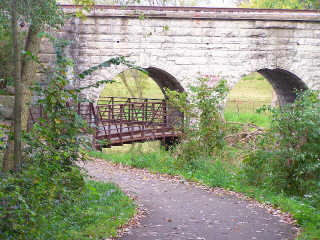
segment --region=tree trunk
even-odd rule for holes
[[[3,161],[2,166],[3,172],[7,172],[13,169],[14,169],[14,161],[13,163],[14,150],[13,152],[14,142],[12,140],[8,140],[7,146],[3,157]]]
[[[15,72],[19,77],[21,81],[22,89],[20,89],[21,93],[17,94],[16,93],[15,102],[16,105],[17,96],[23,97],[17,101],[17,105],[20,101],[20,106],[21,110],[19,119],[21,124],[20,132],[27,129],[27,126],[29,114],[29,108],[28,104],[32,98],[32,94],[29,88],[36,80],[36,71],[37,63],[34,61],[24,56],[23,63],[21,71],[21,59],[19,66]],[[32,24],[29,28],[28,35],[26,42],[25,51],[30,52],[35,56],[39,55],[40,48],[40,44],[41,40],[38,36],[39,30],[32,26]],[[7,147],[5,153],[3,157],[3,171],[15,170],[15,166],[20,165],[21,157],[20,155],[19,163],[16,159],[17,162],[13,163],[12,159],[14,159],[14,141],[8,140]],[[14,120],[18,119],[17,118],[14,112]],[[21,140],[21,134],[20,137]]]
[[[140,78],[142,77],[139,71],[135,70],[131,72],[131,76],[132,76],[135,82],[136,88],[138,93],[138,97],[141,98],[143,98],[143,87],[141,85],[141,80]]]
[[[22,110],[22,129],[25,130],[27,129],[27,126],[29,114],[29,108],[28,104],[32,99],[32,93],[30,90],[30,86],[31,86],[36,82],[37,78],[37,63],[34,61],[25,57],[24,57],[21,76],[22,82],[24,86],[24,92],[23,90],[24,100]],[[34,56],[38,56],[38,55],[40,51],[40,46],[41,40],[39,36],[38,37],[39,30],[32,25],[31,25],[29,29],[25,49],[26,52],[31,52]]]
[[[133,91],[130,87],[127,81],[127,76],[128,74],[124,72],[123,72],[119,74],[119,76],[121,80],[127,89],[129,93],[130,97],[136,97]]]
[[[13,52],[14,70],[13,77],[15,85],[15,92],[14,117],[14,165],[13,169],[15,172],[19,172],[22,155],[21,138],[22,134],[21,123],[21,118],[23,98],[23,86],[21,82],[21,59],[19,42],[18,37],[17,23],[16,0],[11,0],[11,22],[12,38],[14,46]]]

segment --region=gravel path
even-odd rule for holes
[[[135,197],[141,207],[147,210],[146,216],[142,218],[141,222],[127,231],[120,239],[125,240],[248,240],[253,239],[262,240],[285,239],[295,239],[297,229],[292,225],[288,224],[279,217],[279,210],[270,214],[268,209],[260,207],[254,202],[239,198],[234,194],[225,194],[222,190],[221,192],[211,191],[186,181],[150,173],[144,170],[132,169],[112,164],[102,160],[95,160],[87,163],[85,167],[90,175],[95,179],[101,181],[112,181],[119,185],[121,189]]]

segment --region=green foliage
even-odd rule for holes
[[[13,46],[12,47],[12,42],[10,36],[11,36],[10,32],[7,27],[1,28],[1,20],[0,22],[0,67],[1,65],[0,72],[0,89],[4,88],[8,85],[12,85],[12,75],[11,77],[12,69],[12,63],[11,65],[12,58],[12,54],[11,50]]]
[[[82,7],[78,9],[77,8],[76,15],[77,17],[84,18],[86,17],[86,12],[90,12],[92,9],[95,3],[95,0],[74,0],[72,1],[75,5],[79,5]]]
[[[272,111],[267,115],[272,117],[272,123],[267,134],[260,137],[258,143],[247,149],[245,162],[240,165],[234,165],[221,160],[235,154],[234,149],[226,145],[223,148],[223,154],[213,156],[208,153],[206,148],[201,148],[199,143],[202,136],[188,133],[192,130],[199,130],[201,125],[200,119],[201,111],[192,111],[194,101],[187,102],[187,93],[179,94],[169,91],[169,98],[174,105],[189,118],[199,116],[196,122],[191,122],[186,128],[186,137],[181,144],[170,152],[162,151],[150,153],[115,153],[106,155],[102,153],[90,153],[90,155],[139,168],[147,168],[151,171],[183,176],[187,179],[200,182],[213,187],[221,187],[244,193],[248,196],[269,204],[273,204],[275,207],[291,213],[304,230],[298,239],[317,239],[320,235],[320,206],[319,201],[320,197],[319,186],[320,167],[319,163],[320,121],[320,106],[319,91],[307,91],[298,94],[298,98],[294,104],[285,106],[280,109],[263,107]],[[230,134],[231,129],[224,129]],[[207,109],[205,104],[201,109]]]
[[[56,0],[17,0],[17,10],[19,18],[20,23],[24,24],[28,23],[37,28],[41,29],[46,26],[55,27],[57,28],[63,25],[64,19],[64,14],[62,10],[58,4]],[[2,0],[0,4],[0,8],[8,12],[10,11],[10,0]]]
[[[62,166],[67,169],[70,166],[74,165],[78,158],[78,153],[80,152],[81,140],[79,137],[79,129],[86,129],[85,123],[72,107],[66,107],[68,103],[78,104],[79,100],[77,96],[78,91],[68,88],[70,83],[67,77],[67,71],[68,67],[72,66],[72,62],[68,59],[64,57],[63,51],[69,42],[63,40],[59,40],[54,43],[56,51],[56,66],[48,85],[44,90],[40,84],[33,88],[39,97],[38,104],[42,107],[45,118],[40,119],[38,124],[35,125],[30,133],[26,137],[29,146],[27,149],[29,155],[35,156],[36,159],[41,159],[41,163],[47,159],[53,159]]]
[[[185,136],[180,144],[176,147],[175,152],[177,159],[182,161],[181,164],[185,163],[190,164],[200,156],[217,156],[221,154],[225,146],[224,135],[225,137],[225,124],[222,115],[221,104],[225,99],[228,90],[224,81],[220,81],[216,86],[210,86],[211,83],[208,78],[201,78],[197,84],[197,85],[189,87],[189,95],[185,92],[183,93],[167,90],[167,94],[170,104],[184,114],[185,122],[182,130]]]
[[[82,179],[82,175],[77,170],[70,172],[70,176],[56,175],[51,177],[50,180],[46,179],[48,174],[35,168],[33,171],[24,172],[23,177],[18,178],[12,177],[6,178],[1,182],[0,189],[0,199],[2,200],[0,206],[0,239],[37,239],[41,240],[50,239],[59,240],[72,239],[76,240],[83,239],[103,239],[110,236],[115,236],[117,228],[127,222],[135,214],[135,207],[132,200],[126,196],[116,187],[112,184],[99,183],[91,181],[87,182],[85,187],[82,187],[76,190],[78,179]],[[11,203],[11,208],[5,205]],[[69,187],[64,187],[65,182]],[[59,196],[54,194],[59,192]]]
[[[279,9],[300,9],[317,8],[318,4],[316,0],[250,0],[245,2],[241,3],[241,7],[252,8]]]
[[[0,187],[0,197],[1,201],[0,208],[0,235],[1,239],[39,239],[47,222],[46,217],[56,211],[57,205],[63,210],[69,209],[75,201],[77,197],[83,189],[84,185],[83,179],[78,168],[72,168],[67,172],[57,166],[59,165],[51,162],[43,163],[36,163],[34,160],[23,172],[19,177],[9,175],[2,179]]]
[[[32,28],[40,30],[48,26],[57,28],[63,25],[65,18],[64,14],[55,0],[17,0],[17,10],[19,29],[19,37],[21,49],[24,49],[25,37],[26,33],[24,27],[27,25],[31,25]],[[0,3],[0,64],[1,67],[0,72],[0,89],[4,88],[8,85],[13,85],[12,80],[12,73],[13,69],[12,58],[12,53],[13,45],[11,37],[10,28],[10,17],[8,13],[10,12],[10,0],[2,0]]]
[[[308,197],[313,201],[315,206],[320,207],[320,147],[318,143],[320,142],[320,106],[319,91],[311,91],[298,92],[298,97],[294,104],[284,106],[280,109],[269,109],[272,113],[273,119],[270,132],[260,140],[256,150],[249,153],[244,163],[244,167],[247,179],[252,184],[268,186],[279,192],[283,191],[288,194]]]
[[[5,131],[7,127],[8,126],[6,126],[2,124],[0,124],[0,157],[1,159],[2,150],[4,150],[6,142],[5,139],[6,141],[6,131]]]
[[[0,219],[1,233],[3,233],[4,239],[36,239],[41,233],[43,225],[45,222],[46,214],[54,209],[57,204],[64,206],[70,206],[77,196],[82,190],[84,186],[84,182],[83,177],[75,163],[81,155],[79,157],[79,142],[77,135],[79,130],[83,125],[79,118],[70,108],[66,108],[66,102],[76,98],[76,95],[66,89],[68,82],[65,69],[71,64],[62,54],[62,50],[67,43],[63,41],[57,41],[56,46],[57,57],[56,66],[49,84],[48,88],[44,89],[40,87],[36,88],[40,97],[39,103],[43,106],[44,113],[47,119],[40,119],[40,125],[36,125],[24,138],[26,145],[24,152],[24,159],[22,167],[22,173],[18,175],[12,175],[8,174],[1,182],[0,191],[2,202],[2,214]]]
[[[60,230],[56,220],[63,221],[67,218],[66,213],[71,214],[74,205],[80,204],[78,198],[85,194],[86,188],[83,175],[76,163],[87,158],[81,148],[87,145],[84,139],[80,137],[81,131],[88,130],[86,124],[73,108],[82,100],[78,96],[80,89],[70,88],[70,82],[67,75],[68,69],[73,66],[72,61],[64,56],[64,48],[68,45],[68,41],[52,39],[54,44],[56,52],[56,61],[55,68],[51,71],[44,69],[50,78],[49,85],[45,88],[38,84],[32,88],[38,97],[37,105],[42,106],[43,116],[33,127],[29,133],[24,133],[24,159],[20,174],[13,175],[9,173],[2,177],[0,187],[0,227],[1,239],[93,239],[85,236],[81,236],[81,232],[74,238],[67,236]],[[84,78],[102,67],[108,67],[113,64],[125,63],[131,66],[133,65],[121,57],[108,60],[81,73],[79,78]],[[91,215],[96,218],[94,213],[87,217],[88,225],[92,229]],[[100,233],[89,233],[90,236],[100,236]],[[90,195],[97,197],[93,187]],[[48,224],[48,218],[54,222]],[[89,206],[82,211],[88,211]],[[100,229],[101,234],[106,232]]]

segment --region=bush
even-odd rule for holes
[[[184,124],[182,129],[184,136],[181,142],[174,150],[174,155],[177,160],[178,165],[197,165],[194,161],[198,161],[199,157],[215,156],[219,156],[222,152],[225,146],[225,125],[222,113],[221,104],[225,99],[228,90],[224,81],[220,81],[214,86],[212,86],[212,79],[204,78],[200,78],[196,85],[189,87],[189,95],[185,92],[183,93],[167,90],[167,94],[170,104],[184,114]]]
[[[271,187],[276,191],[283,191],[289,194],[308,197],[313,199],[315,205],[320,206],[320,144],[320,106],[319,91],[308,90],[304,92],[298,92],[296,101],[279,109],[266,108],[263,110],[270,110],[273,117],[271,129],[266,135],[261,138],[258,144],[257,149],[249,154],[244,162],[244,168],[247,179],[251,184],[263,185]]]
[[[24,171],[19,176],[9,175],[3,177],[0,186],[0,239],[37,239],[46,223],[46,216],[55,211],[56,207],[64,208],[71,207],[73,202],[76,201],[77,196],[81,193],[84,187],[83,177],[79,169],[73,168],[67,172],[65,171],[56,164],[33,161],[27,166],[25,166]]]

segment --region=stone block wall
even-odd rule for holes
[[[133,61],[138,65],[147,69],[157,69],[159,76],[154,71],[153,76],[160,86],[179,89],[193,83],[199,76],[212,76],[216,78],[225,79],[231,87],[245,75],[253,72],[276,71],[272,74],[265,74],[279,95],[287,96],[296,87],[320,89],[320,12],[316,11],[222,9],[134,7],[121,8],[104,6],[95,8],[88,16],[86,20],[73,19],[66,23],[60,35],[73,41],[67,52],[74,60],[77,67],[74,71],[79,72],[116,56],[122,55]],[[85,86],[100,80],[112,78],[127,68],[123,66],[101,70],[78,84]],[[53,58],[53,50],[44,41],[41,52],[41,61],[49,63]],[[97,100],[102,88],[88,90],[84,92],[90,99]],[[65,12],[74,12],[74,7],[66,5]],[[169,85],[169,81],[176,81]]]

